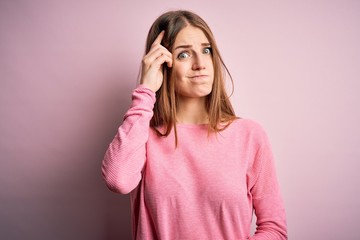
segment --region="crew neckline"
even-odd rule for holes
[[[190,123],[176,123],[176,127],[187,128],[207,128],[209,124],[207,123],[198,124]]]

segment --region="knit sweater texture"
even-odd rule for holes
[[[140,84],[132,93],[132,105],[125,115],[124,120],[106,152],[102,165],[102,173],[108,187],[113,191],[124,194],[130,193],[132,220],[132,235],[135,240],[241,240],[249,239],[268,240],[287,239],[287,233],[285,211],[277,180],[273,155],[267,136],[262,127],[254,121],[245,119],[237,119],[224,130],[217,133],[208,133],[207,125],[177,124],[178,144],[175,148],[174,130],[166,137],[160,137],[149,127],[155,101],[155,93]],[[250,231],[253,211],[257,218],[256,222],[257,226],[255,234],[250,237]]]

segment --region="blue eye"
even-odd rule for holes
[[[182,59],[187,58],[191,55],[187,52],[181,52],[177,57],[178,59]]]
[[[205,48],[204,47],[203,53],[206,54],[211,54],[212,53],[212,49],[209,47]]]

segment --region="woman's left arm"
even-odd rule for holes
[[[278,240],[283,240],[288,239],[285,209],[280,190],[279,184],[277,178],[274,160],[270,144],[266,133],[260,128],[258,139],[258,148],[252,168],[253,176],[253,180],[251,184],[250,192],[253,200],[253,205],[257,219],[256,223],[257,227],[254,235],[251,239],[261,240],[265,239]]]

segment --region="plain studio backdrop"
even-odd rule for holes
[[[0,5],[0,234],[1,240],[34,239],[50,239],[54,240],[73,239],[99,240],[130,239],[130,211],[129,196],[118,195],[109,191],[102,180],[100,168],[104,153],[131,102],[131,92],[136,87],[139,68],[143,54],[147,32],[154,19],[165,11],[182,8],[195,11],[207,21],[213,31],[223,57],[234,79],[235,89],[231,98],[238,116],[257,120],[266,130],[272,143],[279,178],[287,212],[289,236],[292,240],[327,239],[360,239],[358,227],[360,220],[360,126],[360,1],[341,0],[317,1],[226,1],[120,1],[21,1],[1,0]]]

